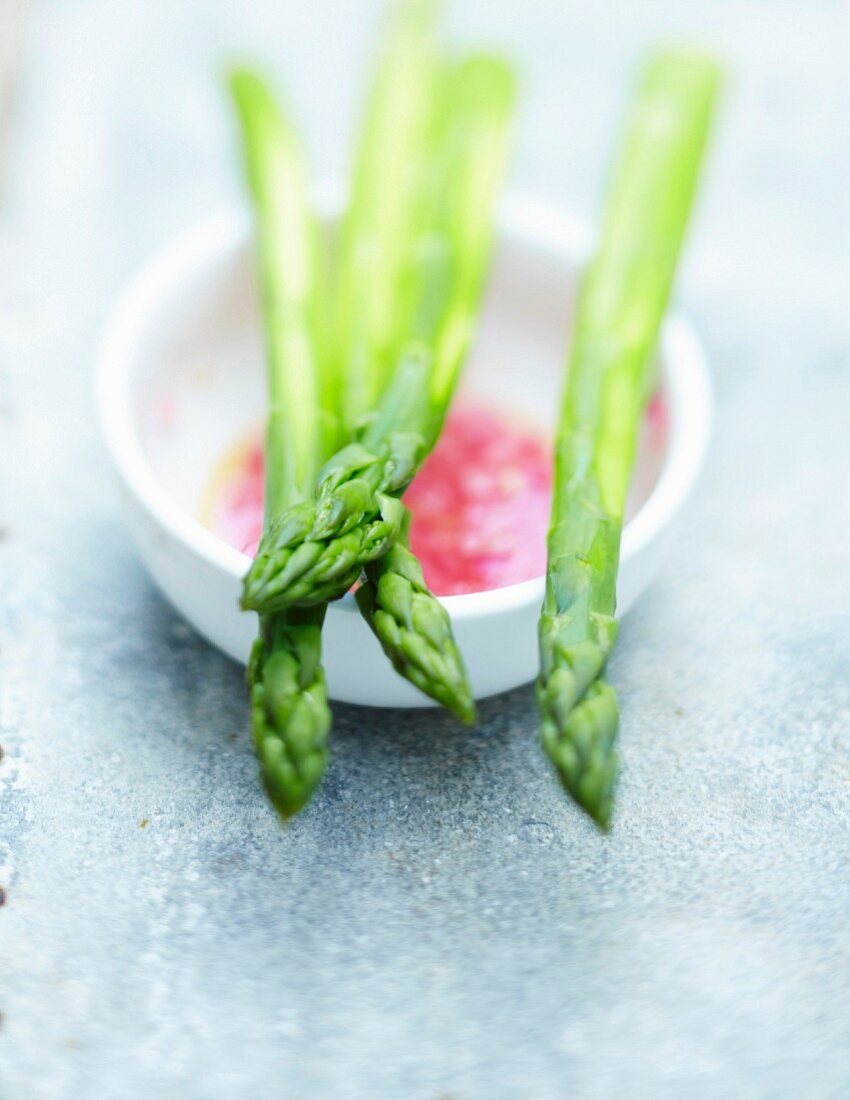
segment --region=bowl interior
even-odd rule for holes
[[[211,227],[206,235],[195,239],[194,253],[167,280],[159,279],[154,313],[140,332],[129,380],[131,428],[160,490],[187,515],[200,517],[212,473],[224,453],[261,422],[264,406],[263,360],[250,241],[243,224]],[[562,247],[557,248],[505,231],[499,241],[478,333],[465,373],[462,391],[537,422],[543,431],[553,431],[561,389],[574,286],[574,269]],[[650,495],[664,465],[667,438],[657,429],[643,432],[629,510],[633,514]]]

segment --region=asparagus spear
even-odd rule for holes
[[[404,297],[409,296],[408,275],[424,211],[432,195],[432,172],[449,116],[441,92],[448,81],[439,79],[447,67],[438,61],[434,40],[435,5],[432,0],[410,0],[397,6],[394,24],[373,85],[355,167],[351,204],[343,226],[341,257],[339,345],[344,419],[351,432],[361,426],[382,392],[394,363],[393,352],[404,338]],[[474,719],[474,701],[446,611],[425,585],[420,565],[402,538],[382,557],[368,565],[357,593],[358,606],[398,673],[467,722]]]
[[[394,366],[393,355],[400,338],[399,288],[416,222],[420,216],[423,189],[433,148],[433,133],[441,68],[435,46],[435,0],[401,0],[395,7],[391,28],[372,86],[354,168],[351,200],[341,234],[339,293],[338,357],[341,364],[343,419],[350,430],[357,430],[372,411]]]
[[[254,565],[245,578],[242,603],[245,608],[268,612],[296,604],[311,605],[343,594],[360,568],[384,554],[400,535],[404,511],[399,499],[439,434],[468,347],[489,256],[494,201],[504,169],[514,94],[513,74],[506,64],[496,58],[477,56],[465,61],[458,71],[455,105],[439,188],[412,255],[417,277],[408,337],[399,354],[399,368],[380,401],[375,416],[352,443],[331,459],[320,473],[316,506],[290,510],[264,535]]]
[[[546,592],[539,630],[541,661],[538,696],[542,717],[542,742],[568,793],[604,828],[610,824],[618,765],[615,743],[619,712],[613,690],[600,678],[616,638],[615,603],[621,532],[638,431],[653,372],[653,354],[692,203],[719,83],[719,70],[713,62],[696,54],[673,52],[654,57],[643,73],[631,122],[608,200],[598,249],[580,287],[566,390],[558,436]]]
[[[269,414],[267,426],[265,503],[267,527],[287,508],[302,506],[311,497],[322,452],[322,439],[332,433],[334,391],[319,341],[319,274],[316,232],[308,207],[305,163],[296,136],[260,75],[240,69],[232,75],[232,90],[241,124],[247,173],[254,201],[268,368]],[[263,783],[281,817],[290,817],[306,804],[324,774],[331,717],[321,662],[321,630],[326,607],[322,603],[310,608],[293,608],[260,616],[260,634],[252,651],[248,673],[254,742]]]

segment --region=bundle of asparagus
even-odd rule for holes
[[[260,614],[260,634],[248,665],[254,736],[263,782],[275,806],[284,818],[302,809],[321,779],[326,761],[330,717],[321,662],[321,630],[327,603],[344,595],[363,574],[357,603],[398,673],[467,722],[474,720],[473,698],[446,611],[429,590],[406,540],[407,516],[400,498],[440,432],[471,338],[490,251],[493,207],[507,157],[514,92],[513,75],[504,61],[484,54],[448,61],[436,49],[432,0],[410,0],[401,5],[372,92],[355,171],[352,200],[343,228],[336,310],[327,311],[328,281],[323,277],[307,195],[305,165],[294,131],[260,76],[241,70],[231,83],[244,135],[245,161],[255,208],[270,398],[266,448],[266,518],[259,552],[244,582],[243,606]],[[328,348],[325,335],[336,321],[336,342]]]
[[[259,612],[261,630],[248,664],[254,735],[263,783],[284,818],[305,806],[324,772],[331,719],[321,662],[321,633],[327,605],[359,582],[357,605],[399,674],[464,720],[474,720],[473,698],[446,611],[429,590],[408,541],[409,516],[400,498],[438,438],[469,346],[487,268],[494,203],[507,158],[514,93],[514,75],[501,59],[476,53],[456,62],[443,57],[436,44],[433,0],[405,0],[400,6],[372,88],[333,280],[325,273],[309,203],[305,160],[292,126],[257,73],[238,71],[231,81],[244,136],[246,168],[255,206],[269,385],[265,532],[243,587],[242,607]],[[615,694],[602,677],[616,637],[615,603],[621,532],[637,437],[653,376],[654,350],[691,206],[720,79],[715,64],[691,53],[666,53],[652,60],[645,70],[607,206],[598,250],[581,283],[557,445],[545,599],[539,629],[541,667],[538,687],[543,745],[568,793],[605,829],[610,823],[618,765],[615,743],[619,714]]]
[[[604,215],[599,246],[580,286],[565,395],[558,434],[545,601],[539,627],[541,670],[538,685],[543,744],[567,791],[603,828],[610,824],[618,765],[615,743],[619,711],[613,689],[601,678],[616,637],[615,604],[621,533],[638,432],[653,378],[655,348],[695,190],[719,82],[719,70],[711,60],[689,53],[664,53],[649,62],[641,79],[634,111]]]

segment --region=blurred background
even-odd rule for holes
[[[613,676],[628,704],[623,729],[626,763],[616,835],[607,844],[567,811],[537,758],[531,689],[483,705],[483,728],[471,739],[446,728],[428,750],[428,721],[339,708],[337,763],[318,806],[282,836],[256,796],[239,670],[195,638],[151,590],[122,531],[94,415],[91,380],[100,326],[123,281],[155,248],[191,221],[242,196],[233,124],[220,73],[234,55],[266,60],[298,110],[319,176],[343,173],[382,4],[369,0],[0,0],[0,609],[2,613],[0,815],[0,1096],[238,1096],[437,1097],[844,1097],[850,1088],[850,955],[846,937],[849,799],[850,633],[848,409],[850,405],[850,9],[845,0],[454,0],[451,33],[513,53],[523,71],[522,115],[513,183],[592,217],[637,60],[650,44],[686,39],[726,59],[729,87],[678,290],[711,352],[719,409],[710,466],[664,577],[625,624]]]

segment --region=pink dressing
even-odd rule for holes
[[[421,562],[427,582],[437,595],[450,595],[489,590],[542,576],[546,566],[546,537],[551,503],[552,459],[551,445],[532,430],[489,408],[462,404],[449,417],[439,443],[404,498],[412,513],[411,546]]]

